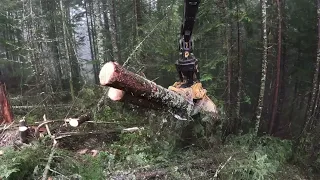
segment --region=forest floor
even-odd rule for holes
[[[182,148],[177,143],[177,133],[171,128],[177,125],[176,121],[165,116],[121,104],[107,102],[107,106],[95,117],[97,121],[84,124],[76,128],[68,128],[58,125],[51,124],[49,128],[56,138],[60,136],[58,147],[52,148],[52,138],[46,135],[35,140],[30,144],[18,147],[13,145],[2,146],[6,133],[0,129],[0,176],[4,179],[39,179],[45,175],[47,179],[114,179],[118,180],[141,179],[204,179],[242,179],[246,180],[257,179],[294,179],[298,180],[307,179],[320,179],[310,176],[307,169],[303,169],[288,162],[292,158],[291,141],[265,136],[257,138],[251,134],[229,137],[222,145],[219,132],[212,136],[200,138],[195,144]],[[99,98],[95,98],[96,94],[102,94],[86,88],[78,97],[71,110],[50,108],[46,110],[36,109],[26,112],[19,109],[14,110],[16,119],[25,116],[28,123],[32,124],[42,119],[45,112],[48,119],[59,119],[87,112],[91,107],[95,106]],[[123,128],[139,127],[133,132],[124,132]],[[61,137],[63,133],[71,135]]]

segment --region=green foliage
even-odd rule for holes
[[[126,134],[122,134],[120,137],[120,141],[110,145],[111,152],[115,152],[114,158],[119,162],[125,163],[126,165],[131,167],[142,166],[148,164],[153,158],[151,145],[146,141],[146,131],[141,131],[138,133]]]
[[[278,170],[282,165],[288,161],[292,154],[292,146],[291,141],[285,140],[281,140],[277,138],[266,136],[261,137],[257,138],[252,134],[246,134],[246,135],[229,138],[227,144],[225,148],[228,155],[233,156],[229,163],[222,172],[222,176],[228,179],[244,179],[242,180],[259,179],[261,180],[266,179],[270,179]]]
[[[80,106],[82,110],[83,109],[89,109],[96,104],[98,99],[100,98],[102,93],[101,91],[102,90],[95,87],[87,86],[85,86],[78,92],[76,100],[76,105]]]
[[[44,158],[47,154],[48,152],[42,147],[37,146],[33,146],[31,147],[27,147],[20,149],[22,150],[17,151],[12,148],[6,148],[0,149],[0,150],[4,152],[4,154],[0,156],[0,162],[1,160],[0,169],[0,178],[4,178],[9,180],[12,179],[12,180],[24,178],[22,179],[33,179],[34,174],[33,173],[35,168],[38,167],[42,167],[44,161],[40,158]]]
[[[279,164],[273,164],[269,159],[267,155],[263,152],[258,151],[254,151],[250,153],[243,159],[239,159],[235,161],[230,165],[235,167],[230,169],[232,169],[232,178],[249,180],[252,179],[262,180],[263,179],[269,179],[267,178],[271,173],[275,173],[277,169],[278,165]]]
[[[93,157],[90,155],[85,155],[79,158],[78,156],[78,161],[74,161],[74,169],[70,169],[73,171],[70,171],[77,174],[83,179],[94,179],[101,180],[106,178],[105,169],[107,166],[107,164],[110,160],[111,159],[108,154],[107,154],[103,152],[97,155],[97,157]],[[66,168],[68,168],[72,167],[68,161],[65,162],[69,167]],[[65,173],[69,173],[71,172],[67,172]]]

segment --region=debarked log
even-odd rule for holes
[[[133,104],[154,109],[164,109],[168,108],[174,111],[173,112],[184,116],[184,118],[188,118],[194,115],[199,112],[209,113],[211,117],[216,117],[216,107],[214,111],[210,110],[208,111],[206,106],[197,106],[192,102],[175,92],[158,85],[155,83],[139,75],[127,70],[116,62],[107,62],[102,68],[99,75],[101,85],[110,87],[108,94],[109,98],[115,101],[122,101],[126,100]]]

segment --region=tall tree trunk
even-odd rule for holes
[[[141,0],[134,0],[134,5],[135,21],[135,26],[136,30],[135,28],[136,37],[138,37],[142,35],[142,29],[141,31],[142,21],[141,5]]]
[[[66,33],[67,35],[68,44],[70,60],[70,66],[72,73],[72,85],[73,89],[75,92],[76,93],[80,90],[81,78],[79,63],[77,52],[77,48],[75,36],[73,32],[73,28],[71,26],[70,7],[70,2],[67,2],[65,10],[66,11],[66,15],[67,29]]]
[[[223,126],[223,137],[224,141],[225,139],[231,132],[230,127],[231,129],[233,118],[231,104],[231,92],[232,72],[232,65],[231,50],[232,38],[231,40],[232,34],[232,26],[229,13],[228,12],[230,9],[230,1],[228,0],[222,0],[222,8],[223,20],[225,24],[224,33],[224,46],[226,57],[225,75],[226,81],[226,85],[227,91],[225,99],[226,109],[226,117],[227,119]]]
[[[282,47],[282,24],[281,5],[281,1],[279,0],[277,0],[278,21],[278,40],[277,47],[278,45],[277,60],[277,65],[276,69],[277,69],[275,86],[275,90],[273,102],[272,116],[269,128],[269,134],[271,134],[273,133],[274,125],[278,110],[278,96],[280,83],[281,65],[281,61],[282,51],[281,53]]]
[[[108,7],[107,1],[102,1],[103,5],[102,7],[103,13],[104,29],[104,33],[105,39],[109,40],[108,41],[104,41],[104,50],[106,54],[105,55],[105,61],[110,61],[111,58],[112,60],[112,45],[110,41],[111,37],[110,36],[108,18],[108,12],[107,5]]]
[[[62,0],[60,0],[60,10],[62,23],[63,35],[64,45],[65,49],[65,53],[67,61],[69,64],[69,81],[70,93],[73,101],[74,99],[75,101],[75,95],[72,78],[73,76],[72,71],[71,67],[72,68],[70,61],[70,55],[68,47],[67,38],[67,34],[66,19],[64,6]]]
[[[261,82],[259,95],[257,109],[256,107],[255,120],[255,132],[256,136],[258,134],[261,118],[262,111],[263,107],[264,98],[265,88],[266,79],[267,65],[267,56],[268,44],[267,37],[268,39],[267,32],[267,11],[266,13],[267,8],[266,6],[267,0],[260,0],[261,4],[262,20],[262,41],[263,47],[262,60]]]
[[[309,102],[308,107],[306,118],[306,122],[302,133],[306,133],[312,126],[312,122],[314,111],[316,104],[315,105],[316,97],[317,93],[319,89],[319,80],[318,82],[320,63],[320,0],[317,0],[317,5],[318,31],[318,41],[317,56],[315,65],[315,69],[312,86],[313,87],[312,90],[311,98]]]
[[[281,125],[280,119],[283,118],[283,112],[285,103],[284,102],[286,98],[286,90],[289,84],[285,80],[289,78],[288,72],[286,59],[287,53],[287,39],[286,35],[287,31],[286,22],[287,21],[286,16],[285,7],[286,9],[286,1],[284,0],[282,0],[281,4],[282,8],[282,14],[281,12],[282,18],[282,44],[282,53],[281,58],[282,56],[281,63],[281,77],[280,82],[278,111],[277,114],[275,121],[275,127],[278,127],[276,126]],[[284,118],[286,119],[285,124],[286,125],[290,124],[290,118]],[[297,92],[296,89],[296,85],[294,85],[295,87],[295,92]],[[286,129],[289,131],[290,131],[290,129]],[[272,130],[275,131],[276,129]],[[295,94],[294,97],[296,97]],[[290,133],[292,132],[287,132]]]
[[[108,0],[107,4],[108,4],[107,8],[109,13],[107,14],[109,15],[108,18],[109,29],[111,38],[112,48],[113,53],[113,57],[112,61],[114,61],[119,62],[121,59],[120,52],[118,47],[117,36],[116,21],[116,15],[114,7],[114,1],[112,0]]]
[[[86,22],[88,35],[89,39],[90,49],[91,59],[93,63],[93,70],[95,82],[97,84],[99,83],[99,79],[98,75],[99,71],[99,67],[98,66],[94,60],[95,60],[94,48],[93,41],[93,35],[92,30],[93,28],[90,23],[89,18],[90,9],[89,6],[88,8],[89,4],[87,1],[87,0],[84,2],[86,13],[85,11],[86,18]],[[90,19],[92,19],[92,16],[90,16]]]
[[[228,4],[229,4],[228,0],[225,0],[223,1],[225,5],[224,12],[226,19],[225,39],[225,43],[227,62],[227,70],[226,68],[227,76],[227,107],[228,117],[231,117],[231,96],[231,89],[232,71],[232,64],[230,54],[230,47],[232,32],[230,31],[232,31],[230,27],[231,26],[230,22],[230,18],[228,14]]]
[[[97,69],[99,72],[100,68],[100,62],[97,62],[97,42],[96,38],[97,40],[97,35],[95,25],[94,18],[95,20],[94,9],[93,0],[88,0],[87,3],[87,9],[89,10],[90,18],[90,23],[92,39],[92,45],[94,56],[95,65],[97,66]]]
[[[104,42],[103,29],[102,14],[100,9],[101,5],[101,1],[100,0],[96,0],[93,2],[94,16],[95,28],[96,36],[97,50],[96,61],[98,61],[100,65],[101,68],[105,62],[104,59],[104,45],[103,40]]]
[[[235,132],[233,133],[238,133],[235,131],[239,131],[241,123],[240,111],[241,109],[241,104],[242,78],[242,56],[241,37],[240,23],[239,6],[239,0],[237,0],[237,40],[237,68],[238,72],[237,81],[238,88],[237,89],[236,100],[235,117],[236,117],[233,123],[235,124],[234,130]]]
[[[55,17],[57,8],[56,7],[56,1],[50,1],[46,3],[46,10],[49,10],[50,12],[50,24],[48,33],[49,39],[53,42],[49,45],[51,45],[51,49],[53,53],[54,65],[56,80],[55,78],[56,86],[57,86],[56,89],[58,89],[62,90],[62,71],[60,59],[59,44],[58,32],[59,32],[56,26],[57,26],[57,23]]]

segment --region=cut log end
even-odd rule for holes
[[[74,118],[70,118],[69,121],[69,125],[73,127],[78,127],[79,125],[78,119],[79,120],[77,117],[76,119]]]
[[[109,62],[105,64],[102,68],[99,74],[100,84],[104,86],[108,84],[109,84],[110,81],[116,68],[115,69],[115,65],[118,64],[113,62]]]
[[[115,101],[119,101],[122,100],[125,94],[125,92],[121,90],[113,88],[110,88],[108,91],[108,96],[111,100]]]
[[[70,118],[66,120],[68,121],[70,126],[75,127],[77,127],[83,123],[89,120],[90,120],[91,116],[90,112],[89,114],[86,114],[82,115],[78,118]]]

